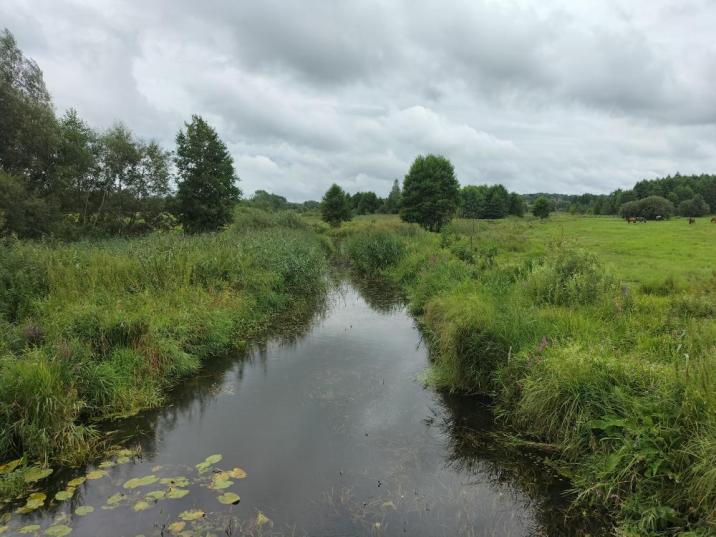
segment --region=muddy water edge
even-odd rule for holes
[[[507,448],[495,440],[497,429],[487,403],[479,398],[439,393],[423,386],[419,379],[429,360],[415,323],[396,294],[378,283],[338,278],[321,311],[311,319],[238,355],[212,361],[196,376],[174,389],[168,406],[103,426],[125,448],[88,467],[60,469],[39,483],[34,509],[24,509],[28,499],[5,508],[0,528],[8,534],[94,536],[317,535],[334,536],[367,535],[452,536],[607,535],[609,531],[598,521],[569,510],[565,483],[551,473],[541,453]]]

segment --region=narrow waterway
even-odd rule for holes
[[[242,356],[215,361],[196,378],[175,389],[168,407],[113,424],[114,437],[141,448],[136,454],[118,453],[101,466],[56,471],[50,480],[46,506],[25,514],[11,514],[8,534],[93,536],[222,535],[350,536],[355,535],[476,536],[579,535],[587,531],[563,517],[562,484],[549,476],[538,455],[511,453],[491,442],[492,419],[488,409],[476,398],[452,397],[424,388],[419,379],[429,360],[413,318],[385,291],[362,292],[352,284],[343,281],[330,293],[325,310],[296,336],[272,340]],[[69,491],[70,499],[53,499],[70,479],[92,477]]]

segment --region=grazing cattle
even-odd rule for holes
[[[637,217],[637,222],[640,223],[646,223],[647,221],[645,217]]]
[[[712,221],[710,222],[716,224],[716,217],[712,217],[710,221]]]
[[[689,217],[689,219],[688,223],[690,224],[694,224],[696,221],[696,219],[692,217]]]
[[[655,220],[659,221],[663,220],[663,216],[661,215],[657,215],[655,218]]]
[[[632,223],[636,223],[637,221],[636,217],[628,217],[627,219],[627,223],[631,224]]]

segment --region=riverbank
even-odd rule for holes
[[[551,464],[572,481],[576,504],[612,513],[623,535],[709,535],[716,526],[716,384],[712,372],[716,363],[716,298],[713,285],[710,229],[691,230],[679,220],[631,227],[616,219],[562,217],[547,222],[511,219],[499,222],[456,221],[438,234],[430,234],[390,217],[359,219],[334,232],[343,254],[359,272],[382,276],[402,288],[430,343],[434,360],[425,380],[432,385],[452,391],[491,394],[498,414],[520,439],[549,446]]]
[[[0,496],[8,498],[27,488],[42,467],[81,462],[92,456],[102,440],[92,425],[97,420],[128,415],[163,404],[165,392],[182,379],[195,373],[207,359],[244,349],[248,341],[270,331],[276,322],[285,323],[313,308],[325,292],[328,244],[292,215],[274,215],[243,208],[230,228],[222,233],[190,236],[164,232],[140,239],[54,245],[7,240],[0,248],[0,460],[17,459],[0,469]]]

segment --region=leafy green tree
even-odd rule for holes
[[[241,192],[235,184],[238,179],[235,174],[232,157],[214,129],[198,115],[193,115],[191,123],[185,123],[186,130],[180,130],[176,138],[177,147],[175,160],[178,176],[178,189],[177,194],[180,210],[180,219],[186,232],[192,233],[217,230],[231,221],[233,205],[239,200]]]
[[[285,197],[270,193],[263,190],[256,190],[251,198],[245,203],[253,207],[259,208],[268,211],[278,211],[292,208],[294,204],[289,203]]]
[[[322,198],[321,209],[322,219],[334,227],[338,227],[342,222],[351,220],[352,216],[351,206],[349,197],[341,187],[334,183],[326,192]]]
[[[396,214],[399,212],[401,203],[401,190],[399,182],[397,179],[395,179],[392,186],[391,190],[383,205],[382,212],[389,214]]]
[[[623,218],[636,217],[643,217],[652,220],[659,216],[666,218],[674,214],[675,210],[672,202],[664,197],[653,195],[642,199],[630,201],[621,205],[619,209],[619,213]]]
[[[352,208],[355,214],[363,215],[376,213],[381,205],[381,201],[375,193],[371,192],[358,192],[351,196],[350,199]]]
[[[60,217],[56,207],[50,204],[43,198],[38,196],[27,190],[24,178],[17,177],[0,170],[0,236],[15,235],[22,238],[39,238],[52,234],[56,227]]]
[[[697,194],[691,199],[683,201],[678,205],[678,213],[683,216],[694,217],[709,214],[710,208],[701,195]]]
[[[52,191],[51,177],[49,172],[56,146],[56,121],[50,97],[45,85],[41,70],[33,60],[24,57],[11,33],[6,28],[0,35],[0,116],[2,123],[0,130],[0,168],[25,180],[27,189],[34,195],[46,195]]]
[[[499,184],[488,187],[485,203],[485,211],[484,218],[493,219],[499,219],[507,216],[509,209],[509,194],[505,187]]]
[[[545,219],[548,218],[552,210],[552,204],[549,199],[543,196],[539,196],[541,197],[537,198],[532,208],[533,215],[541,219]]]
[[[460,191],[460,199],[459,214],[464,218],[484,218],[488,187],[485,185],[465,185]]]
[[[400,214],[402,219],[408,222],[414,222],[431,231],[437,231],[454,216],[458,205],[460,196],[459,184],[455,176],[453,166],[447,158],[430,154],[426,156],[417,156],[404,180]]]
[[[523,217],[525,212],[525,203],[522,196],[514,192],[509,194],[509,206],[508,213],[514,216]]]

